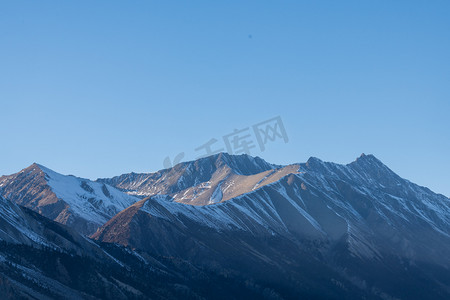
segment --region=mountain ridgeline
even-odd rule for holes
[[[307,162],[283,166],[270,164],[256,156],[220,154],[179,164],[172,168],[145,174],[132,173],[94,181],[59,174],[36,163],[16,174],[0,177],[0,238],[3,244],[0,248],[1,279],[5,283],[2,292],[8,299],[17,294],[27,298],[59,298],[67,288],[67,298],[94,298],[143,299],[158,298],[233,299],[241,298],[290,299],[450,299],[450,199],[400,177],[372,155],[363,155],[347,165],[335,164],[311,157]],[[47,256],[58,257],[44,265],[32,257]],[[85,268],[75,266],[78,259]],[[101,287],[93,290],[92,285]]]

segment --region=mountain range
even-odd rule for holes
[[[313,157],[306,162],[282,166],[269,163],[258,157],[222,153],[151,173],[130,173],[111,178],[92,180],[59,174],[37,163],[15,174],[0,177],[0,274],[3,287],[0,294],[7,298],[80,298],[152,299],[157,298],[229,299],[251,298],[272,299],[450,299],[450,199],[398,176],[373,155],[363,155],[347,165],[325,162]],[[45,265],[33,257],[46,257],[49,261]]]

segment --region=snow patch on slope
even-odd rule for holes
[[[43,166],[39,166],[46,175],[48,184],[57,197],[65,202],[70,206],[69,210],[74,214],[87,220],[97,224],[102,224],[106,222],[114,215],[138,201],[138,198],[124,193],[112,187],[102,183],[89,181],[89,180],[76,177],[70,175],[66,176],[55,172]]]
[[[209,202],[209,204],[213,204],[217,203],[221,201],[223,197],[223,193],[221,187],[222,183],[223,182],[219,183],[211,196]]]

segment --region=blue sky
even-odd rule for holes
[[[215,137],[219,145],[225,135],[277,116],[282,118],[289,140],[288,144],[279,139],[267,144],[264,152],[257,147],[250,152],[271,162],[282,164],[305,161],[311,156],[340,163],[351,162],[362,153],[372,153],[401,176],[450,197],[450,120],[450,1],[354,1],[154,1],[72,1],[1,1],[0,6],[0,118],[1,123],[0,174],[10,174],[36,162],[60,172],[94,179],[130,172],[150,172],[163,168],[163,159],[185,151],[185,159],[194,159],[199,155],[193,150]]]

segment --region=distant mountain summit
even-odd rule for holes
[[[134,173],[124,174],[120,176],[109,179],[98,179],[98,182],[106,183],[115,187],[131,195],[136,195],[142,197],[146,197],[159,194],[173,195],[176,201],[189,204],[200,205],[204,205],[219,202],[223,199],[223,193],[216,188],[220,185],[224,186],[233,179],[250,177],[253,175],[269,174],[270,171],[274,170],[277,166],[270,164],[258,157],[255,158],[245,154],[241,155],[231,155],[224,153],[220,153],[215,155],[193,161],[178,164],[172,168],[159,171],[155,173],[144,173],[138,174]]]

